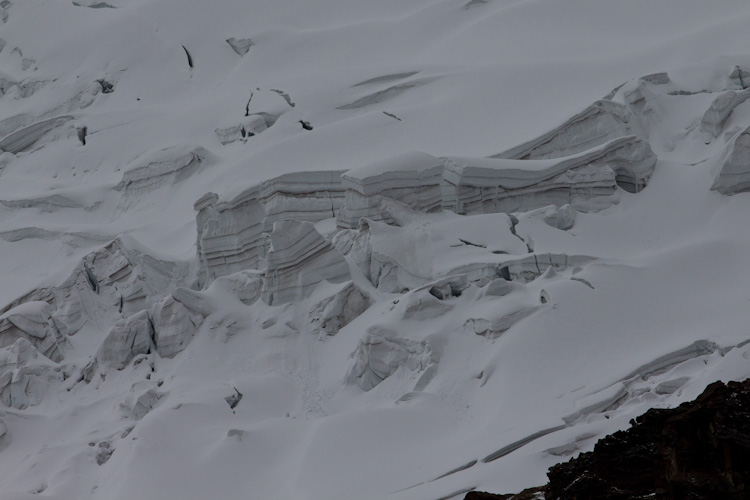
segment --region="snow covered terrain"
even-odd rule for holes
[[[750,7],[746,0],[319,0],[313,3],[288,0],[3,0],[0,11],[0,499],[164,499],[447,500],[474,489],[509,493],[542,484],[548,467],[584,450],[650,407],[671,407],[697,396],[710,382],[750,377],[750,261],[750,53],[746,47]]]

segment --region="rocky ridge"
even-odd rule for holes
[[[565,500],[626,500],[646,498],[660,500],[693,499],[747,499],[750,479],[750,438],[746,424],[750,414],[750,379],[743,382],[713,383],[696,399],[671,409],[652,409],[632,421],[629,429],[617,432],[600,440],[591,452],[583,453],[567,462],[553,466],[548,473],[549,483],[543,487],[530,489],[516,495],[501,495],[479,492],[469,492],[464,500],[524,500],[528,499]]]

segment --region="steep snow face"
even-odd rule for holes
[[[196,2],[180,0],[11,0],[0,2],[0,478],[3,499],[264,498],[436,500],[461,497],[468,490],[514,491],[544,482],[545,468],[582,450],[651,406],[670,406],[695,397],[710,381],[747,378],[750,346],[747,342],[748,154],[750,59],[744,38],[750,10],[745,0],[588,1],[524,0],[386,0],[375,2],[269,0]]]

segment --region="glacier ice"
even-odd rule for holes
[[[153,333],[153,326],[148,311],[144,310],[126,319],[118,321],[109,332],[102,343],[97,354],[98,363],[102,366],[123,369],[136,355],[151,353]]]
[[[747,191],[750,187],[750,127],[743,130],[733,138],[730,144],[719,173],[716,178],[714,183],[712,189],[717,191],[725,195],[731,195]]]
[[[262,257],[259,252],[264,234],[272,231],[274,222],[289,219],[316,222],[333,217],[343,203],[344,192],[340,179],[341,172],[331,171],[286,174],[250,187],[231,199],[223,201],[214,193],[208,193],[195,203],[197,230],[197,247],[200,264],[200,283],[208,284],[218,277],[249,269],[259,269]]]
[[[270,305],[276,305],[303,300],[317,284],[325,280],[334,283],[350,280],[348,264],[342,255],[328,242],[317,231],[311,222],[288,220],[275,222],[269,240],[270,245],[266,251],[266,260],[263,290],[263,300]]]
[[[383,197],[396,200],[416,210],[427,212],[433,212],[440,209],[441,201],[441,188],[443,165],[442,161],[426,153],[418,152],[409,152],[374,164],[352,169],[342,175],[342,183],[345,190],[345,202],[337,217],[338,225],[343,228],[357,228],[360,218],[393,223],[393,219],[388,214],[383,212]]]

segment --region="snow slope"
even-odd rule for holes
[[[750,68],[745,35],[750,6],[739,0],[592,1],[584,0],[237,1],[11,0],[2,3],[0,34],[0,309],[0,496],[4,499],[345,499],[431,500],[457,498],[472,488],[508,493],[543,483],[547,467],[583,450],[652,406],[673,406],[697,396],[709,382],[749,377],[747,264],[749,196],[711,190],[741,131],[750,126],[750,102],[738,98],[730,114],[705,115],[720,93],[746,87],[736,67]],[[658,159],[646,187],[635,194],[612,185],[601,203],[575,212],[572,226],[550,221],[565,216],[540,194],[538,208],[511,215],[413,211],[397,202],[378,204],[385,216],[346,230],[318,209],[316,236],[305,223],[274,226],[270,216],[257,231],[258,261],[272,262],[285,278],[273,282],[258,270],[201,280],[195,203],[210,191],[239,214],[249,189],[284,174],[319,170],[383,176],[398,155],[487,159],[554,129],[624,83],[609,99],[632,112],[632,133],[647,142]],[[289,183],[258,202],[266,209],[300,213],[329,198],[335,216],[334,194]],[[286,304],[268,306],[264,286],[285,290]],[[400,166],[385,195],[413,202],[399,186]],[[227,228],[242,234],[242,217],[226,208]],[[119,345],[123,369],[99,350]],[[669,83],[638,79],[668,71]],[[489,275],[506,265],[512,281]]]

